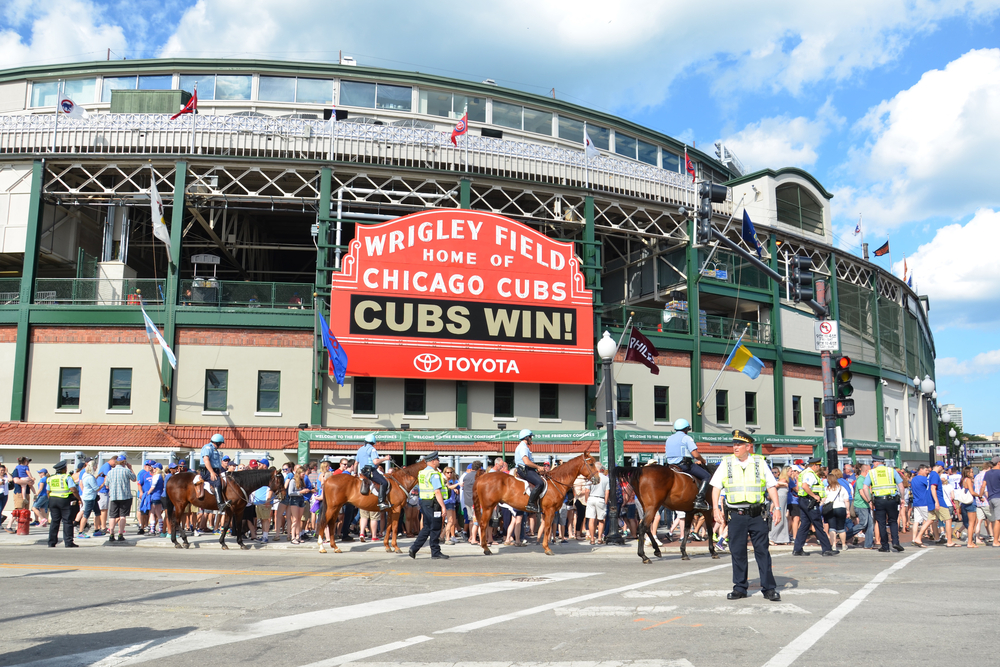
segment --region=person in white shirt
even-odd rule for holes
[[[595,466],[599,473],[599,483],[590,485],[585,514],[585,518],[589,520],[589,540],[592,545],[596,542],[601,542],[604,528],[606,510],[610,489],[608,476],[604,474],[602,464],[598,461]]]

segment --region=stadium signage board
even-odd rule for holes
[[[348,376],[570,384],[593,384],[594,349],[592,293],[587,290],[572,243],[558,242],[515,220],[488,213],[457,209],[435,209],[372,226],[359,226],[342,265],[342,272],[332,277],[330,328],[349,356]]]

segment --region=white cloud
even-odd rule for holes
[[[721,140],[742,160],[749,172],[766,167],[777,168],[789,166],[806,167],[812,166],[818,158],[817,147],[832,128],[842,126],[845,120],[838,116],[829,99],[818,111],[814,120],[801,116],[793,118],[786,115],[767,118],[747,125],[741,130]]]
[[[4,63],[4,67],[96,59],[105,53],[108,47],[116,51],[125,51],[127,41],[120,26],[109,24],[99,20],[101,13],[93,3],[86,0],[66,0],[56,3],[34,3],[18,2],[4,7],[4,15],[9,27],[0,31],[0,63]],[[24,37],[9,26],[29,25],[23,32],[31,35]]]
[[[935,366],[936,374],[943,376],[961,376],[991,374],[1000,371],[1000,350],[994,350],[978,354],[973,359],[959,362],[955,357],[937,358]]]
[[[839,211],[862,211],[869,231],[882,233],[907,223],[922,221],[937,216],[959,219],[984,206],[995,205],[1000,197],[1000,181],[995,176],[1000,167],[1000,99],[1000,49],[971,50],[941,70],[927,71],[915,85],[871,109],[855,127],[868,137],[865,145],[852,150],[843,171],[852,173],[859,186],[837,190]]]

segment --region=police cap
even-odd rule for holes
[[[735,429],[732,434],[732,441],[734,444],[737,443],[754,444],[754,438],[749,434],[744,431],[739,429]]]
[[[422,458],[426,462],[433,460],[439,460],[439,456],[438,452],[434,451],[434,452],[429,453]]]
[[[812,465],[818,463],[822,464],[822,459],[818,457],[812,457],[807,460],[806,465]]]
[[[57,472],[62,472],[66,470],[68,463],[65,459],[58,462],[53,466],[54,470],[59,471]]]

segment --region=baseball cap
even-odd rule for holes
[[[41,468],[39,471],[40,474],[48,474],[48,472],[46,468]]]
[[[802,465],[796,464],[792,466],[792,468],[799,472],[801,472],[805,469]]]
[[[222,460],[225,461],[229,461],[232,459],[228,456],[224,456]]]
[[[119,462],[123,462],[127,461],[127,457],[123,454],[118,456],[118,460]]]
[[[996,464],[1000,464],[1000,457],[995,457],[992,459],[992,463]]]
[[[122,458],[127,458],[127,452],[123,451],[122,451],[119,453],[119,457]]]
[[[158,463],[154,463],[153,466],[156,469],[161,470],[163,469],[163,465],[162,464],[157,462]]]
[[[271,464],[270,463],[268,459],[263,459],[259,460],[259,462],[260,465],[268,466]]]
[[[86,468],[86,462],[82,462],[77,464],[76,469],[78,472]]]
[[[944,463],[941,461],[936,461],[934,465],[944,467]]]
[[[252,469],[257,468],[259,464],[257,460],[252,460],[248,463],[248,467]]]

